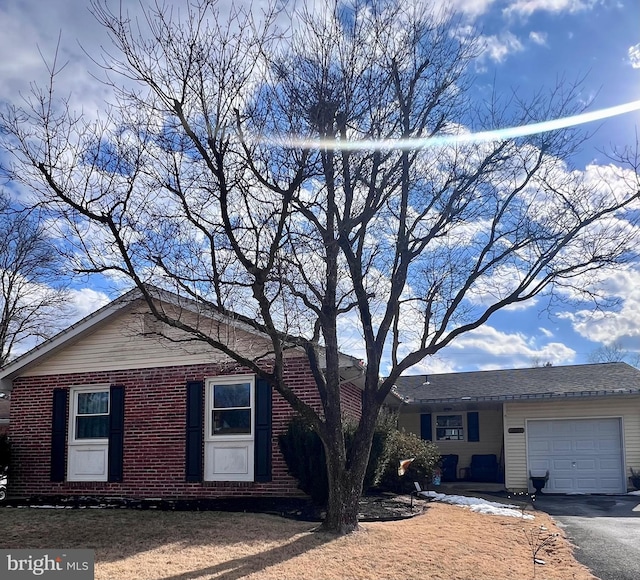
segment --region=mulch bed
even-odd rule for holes
[[[3,504],[9,507],[27,507],[42,508],[47,507],[77,509],[97,508],[108,509],[131,509],[173,511],[214,511],[260,513],[267,513],[304,521],[322,521],[324,514],[324,508],[313,504],[308,498],[236,498],[214,499],[145,499],[111,498],[88,496],[36,496],[24,499],[11,499]],[[388,521],[408,518],[422,513],[425,500],[413,499],[408,495],[398,495],[383,493],[363,496],[360,501],[359,521]]]

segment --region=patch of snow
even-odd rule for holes
[[[640,490],[638,490],[636,491],[628,492],[627,495],[640,496]]]
[[[448,495],[432,491],[424,491],[419,494],[420,496],[432,498],[433,500],[469,508],[473,512],[492,515],[498,515],[522,518],[528,520],[534,519],[534,515],[526,514],[515,504],[505,504],[497,502],[493,502],[479,498],[454,495]]]

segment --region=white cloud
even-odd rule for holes
[[[529,34],[529,39],[536,44],[543,46],[547,46],[547,37],[548,37],[547,33],[543,32],[531,31]]]
[[[554,336],[554,333],[551,331],[543,327],[539,327],[539,329],[538,329],[542,334],[544,336],[547,338],[550,338]]]
[[[458,12],[462,13],[472,18],[474,18],[486,13],[495,1],[496,0],[451,0],[444,3]]]
[[[63,77],[67,93],[73,93],[74,102],[99,103],[106,90],[90,76],[89,70],[97,71],[97,67],[93,65],[83,52],[81,45],[91,50],[100,43],[105,44],[106,34],[89,12],[84,2],[80,8],[76,2],[40,2],[36,0],[10,0],[0,3],[0,19],[3,24],[3,33],[0,37],[0,53],[11,56],[0,61],[0,98],[15,99],[18,92],[28,94],[31,81],[45,87],[49,76],[44,62],[52,64],[56,51],[56,45],[60,42],[57,63],[59,68],[64,66]]]
[[[512,32],[505,32],[498,35],[484,36],[479,36],[479,42],[482,49],[479,61],[483,61],[489,59],[499,63],[503,62],[509,55],[522,51],[524,47],[519,39]]]
[[[49,319],[49,314],[46,322],[50,335],[54,335],[80,320],[106,304],[111,300],[105,293],[86,288],[80,289],[73,289],[68,292],[68,300],[66,304]],[[36,346],[42,341],[30,336],[27,340],[19,342],[13,351],[11,356],[20,356]],[[48,287],[42,287],[34,286],[31,292],[39,292],[48,290]]]
[[[409,375],[424,374],[422,375],[437,374],[443,374],[455,372],[460,368],[460,360],[456,361],[451,357],[444,357],[439,354],[425,358],[418,364],[414,365],[404,374]],[[390,367],[386,368],[388,372]]]
[[[440,351],[437,355],[425,359],[411,368],[407,374],[434,374],[475,370],[486,370],[531,367],[536,362],[543,363],[550,362],[554,365],[570,364],[574,362],[576,351],[561,342],[549,342],[538,346],[536,339],[521,332],[504,332],[489,325],[485,325],[480,328],[458,337],[451,345]],[[542,332],[546,336],[552,336],[551,333]]]
[[[80,289],[74,289],[70,291],[68,309],[68,324],[72,324],[91,314],[103,306],[107,304],[110,300],[109,296],[103,292],[97,291],[90,288],[84,288]]]
[[[543,11],[554,13],[566,12],[573,13],[593,8],[598,2],[598,0],[514,0],[502,11],[507,15],[513,14],[526,17],[531,16],[534,12]]]
[[[636,45],[629,47],[628,52],[629,60],[632,67],[636,69],[640,68],[640,43],[636,44]]]
[[[611,298],[620,300],[621,304],[616,308],[608,311],[587,309],[561,313],[559,317],[570,321],[574,330],[583,337],[595,342],[609,345],[615,342],[619,343],[625,348],[631,350],[640,350],[640,271],[633,269],[624,270],[620,269],[609,273],[609,277],[601,284],[602,292]]]

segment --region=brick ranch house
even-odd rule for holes
[[[264,381],[203,342],[184,342],[185,335],[174,329],[162,326],[152,315],[136,289],[109,304],[0,369],[0,390],[11,393],[9,433],[14,453],[9,493],[15,497],[51,495],[85,495],[144,498],[212,498],[242,496],[290,496],[301,495],[280,454],[277,436],[285,430],[293,412],[285,400]],[[256,359],[271,349],[268,338],[234,320],[199,312],[197,303],[163,292],[158,304],[196,323],[199,329],[224,338],[227,344]],[[287,354],[285,375],[297,394],[314,407],[320,408],[319,397],[303,352],[292,348]],[[356,419],[360,414],[362,362],[344,355],[341,369],[343,410]]]

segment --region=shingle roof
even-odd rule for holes
[[[12,380],[25,370],[38,364],[46,357],[67,346],[87,333],[94,331],[96,326],[110,319],[135,302],[143,299],[141,291],[136,287],[77,322],[0,368],[0,388],[10,392],[12,388]],[[155,300],[168,303],[178,307],[183,310],[192,312],[221,321],[239,328],[248,333],[268,338],[267,335],[232,315],[222,314],[213,308],[202,304],[189,297],[180,296],[172,292],[149,285],[145,286]],[[340,366],[341,380],[358,384],[363,374],[363,363],[359,358],[340,352]],[[295,344],[295,337],[290,335],[292,344]]]
[[[434,403],[439,402],[509,400],[520,399],[601,396],[623,394],[640,394],[640,371],[624,362],[565,366],[485,371],[427,375],[401,376],[396,382],[393,392],[402,400],[408,403]]]

